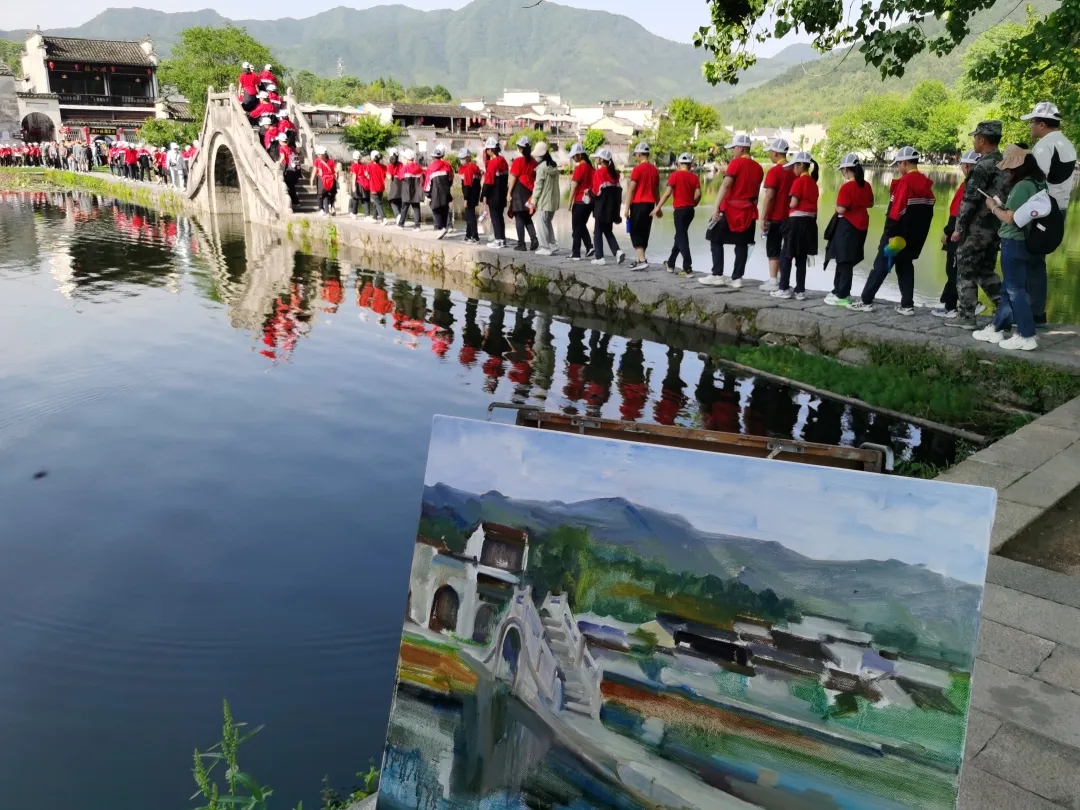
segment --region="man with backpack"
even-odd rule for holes
[[[1060,128],[1060,112],[1052,102],[1038,102],[1031,113],[1019,117],[1029,123],[1030,133],[1035,142],[1031,152],[1046,177],[1047,191],[1064,217],[1068,207],[1073,187],[1077,156],[1074,145],[1065,137]],[[1028,287],[1034,319],[1036,326],[1045,326],[1047,322],[1046,310],[1047,282],[1045,254],[1033,254],[1033,260],[1029,269]]]

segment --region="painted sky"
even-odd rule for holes
[[[211,5],[205,0],[43,0],[32,3],[20,3],[10,0],[0,15],[0,29],[33,28],[40,25],[43,29],[81,25],[107,8],[141,7],[170,12],[195,11],[211,7],[224,16],[234,20],[247,19],[270,20],[288,17],[302,18],[343,5],[360,9],[386,4],[375,2],[358,2],[344,3],[339,0],[310,0],[299,6],[290,0],[219,0]],[[651,0],[622,0],[617,6],[606,0],[563,0],[560,4],[573,7],[609,11],[630,17],[654,34],[680,42],[690,42],[693,33],[701,26],[709,24],[709,9],[704,0],[667,0],[663,3],[656,3]],[[779,41],[753,44],[753,50],[761,56],[770,56],[790,44],[809,41],[805,35],[792,34]],[[467,0],[408,0],[401,4],[420,10],[459,8],[467,5]]]
[[[511,498],[570,502],[607,497],[622,497],[640,505],[682,516],[703,531],[775,541],[808,557],[834,560],[899,559],[966,582],[983,583],[996,495],[994,490],[697,451],[580,436],[439,416],[434,419],[425,484],[443,483],[475,494],[496,490]]]

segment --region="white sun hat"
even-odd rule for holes
[[[1020,120],[1028,121],[1035,118],[1039,118],[1060,121],[1061,116],[1058,108],[1052,102],[1038,102],[1035,106],[1030,114],[1020,116]]]
[[[529,147],[531,143],[528,137],[524,136],[520,136],[515,145],[519,148]]]
[[[813,164],[813,159],[809,152],[801,151],[796,153],[791,160],[784,164],[784,168],[790,168],[797,164]]]
[[[851,168],[862,164],[856,153],[846,153],[838,165],[838,169]]]
[[[767,146],[767,151],[786,154],[790,148],[788,142],[782,138],[776,138]]]
[[[921,156],[917,150],[912,146],[903,146],[897,153],[889,165],[894,165],[900,162],[909,161],[918,161]]]
[[[691,154],[683,152],[685,153],[680,154],[677,161],[680,164],[693,164],[693,158]]]
[[[372,161],[377,160],[382,156],[378,150],[372,150],[369,156]]]
[[[651,150],[648,143],[644,141],[637,144],[634,150],[634,154],[642,154],[649,155]]]
[[[571,147],[569,151],[569,155],[571,158],[579,155],[583,155],[587,153],[584,147],[580,142],[575,142]]]
[[[730,143],[724,148],[729,149],[736,147],[742,147],[749,148],[753,145],[748,134],[740,134],[734,136],[731,143]]]
[[[458,152],[457,156],[459,160],[463,160],[467,159],[471,157],[471,151],[467,148],[463,148]]]
[[[485,149],[494,149],[499,148],[499,144],[498,139],[493,136],[488,138],[485,143]]]

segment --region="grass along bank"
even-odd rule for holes
[[[34,167],[30,168],[0,168],[0,191],[11,192],[59,192],[77,190],[103,195],[124,202],[154,209],[169,215],[177,215],[183,212],[183,198],[173,189],[163,186],[150,188],[116,182],[103,172],[81,173]]]

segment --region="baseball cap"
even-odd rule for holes
[[[371,150],[369,157],[372,160],[377,160],[382,156],[378,150]]]
[[[277,88],[275,83],[267,83],[265,88],[269,91],[276,91]]]
[[[860,165],[860,160],[857,154],[853,153],[846,153],[838,165],[838,169],[851,168]]]
[[[498,139],[493,136],[486,140],[484,148],[489,149],[494,149],[499,147]]]
[[[1060,113],[1056,105],[1050,102],[1038,102],[1035,106],[1030,114],[1020,116],[1020,120],[1026,121],[1036,118],[1040,118],[1060,121]]]
[[[270,64],[266,64],[264,67],[265,70],[270,71],[272,70],[272,65]]]
[[[980,154],[974,150],[968,150],[960,159],[960,164],[974,164],[978,162],[980,158]]]
[[[776,138],[767,146],[767,151],[782,153],[786,154],[789,149],[789,144],[784,138]]]
[[[608,161],[612,160],[612,154],[610,150],[606,148],[602,147],[595,152],[592,157]]]
[[[471,157],[471,153],[469,149],[463,147],[457,154],[459,160],[464,160]]]
[[[316,153],[319,154],[327,154],[327,148],[324,146],[320,146],[316,148]]]
[[[897,153],[889,165],[894,165],[900,162],[909,161],[913,161],[917,162],[921,157],[918,151],[912,146],[903,146]]]
[[[524,148],[530,146],[531,143],[528,137],[522,135],[516,142],[516,146],[519,148]]]
[[[286,133],[280,133],[276,136],[276,140],[283,143],[286,142],[288,137]]]
[[[437,145],[433,147],[432,153],[433,157],[442,158],[445,154],[445,147],[441,145]]]
[[[791,160],[784,164],[785,169],[800,163],[805,164],[813,164],[813,159],[809,152],[801,151],[796,153]]]
[[[538,142],[532,152],[533,156],[537,157],[541,157],[548,154],[549,148],[547,142]]]
[[[693,158],[690,153],[685,153],[680,154],[677,161],[680,164],[693,164]]]
[[[637,144],[634,150],[634,154],[650,154],[650,147],[647,142],[642,141]]]
[[[358,150],[354,150],[352,153],[352,158],[355,160],[359,160],[361,156],[361,152]]]
[[[415,154],[414,150],[410,149],[406,149],[403,155],[406,161],[410,161],[415,159]]]
[[[744,147],[749,148],[753,145],[748,134],[740,134],[734,136],[731,143],[730,143],[724,148],[729,149],[736,147]]]
[[[982,135],[1001,138],[1003,123],[999,120],[991,120],[987,121],[979,122],[975,129],[968,136]]]
[[[569,156],[572,157],[579,155],[582,155],[586,153],[584,146],[579,142],[575,142],[571,147],[569,151]]]

